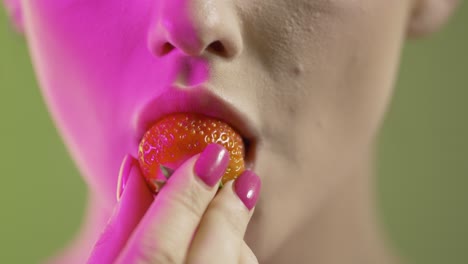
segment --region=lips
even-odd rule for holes
[[[165,116],[176,113],[188,112],[201,114],[215,118],[229,125],[241,135],[243,140],[246,152],[245,165],[247,169],[253,170],[256,154],[255,150],[258,143],[258,133],[248,116],[238,110],[231,104],[227,102],[215,94],[205,87],[201,86],[193,88],[183,88],[172,86],[155,98],[147,102],[138,112],[134,120],[135,140],[139,143],[145,132],[155,123]]]

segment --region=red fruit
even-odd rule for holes
[[[150,187],[154,192],[158,192],[168,176],[171,172],[171,168],[174,169],[178,167],[185,161],[192,156],[203,151],[206,146],[211,143],[216,143],[224,146],[230,152],[230,161],[227,169],[222,179],[222,184],[237,177],[245,170],[244,157],[245,157],[243,139],[234,129],[227,124],[219,120],[199,114],[191,113],[177,113],[165,117],[152,126],[145,134],[142,139],[139,146],[138,160],[144,176]]]

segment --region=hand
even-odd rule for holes
[[[257,259],[243,239],[247,225],[253,213],[261,185],[260,179],[251,171],[243,172],[235,182],[230,181],[217,193],[219,183],[229,161],[229,153],[220,145],[210,144],[203,152],[192,157],[182,164],[172,175],[160,192],[153,198],[141,175],[135,160],[129,156],[125,162],[131,167],[125,188],[112,216],[94,248],[88,263],[162,263],[250,263],[258,263]]]

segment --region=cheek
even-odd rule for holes
[[[320,139],[326,139],[338,149],[353,148],[369,144],[377,131],[388,103],[392,90],[399,60],[399,55],[405,34],[406,6],[400,2],[376,1],[369,3],[355,3],[367,1],[353,1],[341,4],[341,1],[335,1],[336,6],[330,7],[325,11],[311,10],[312,18],[299,17],[301,22],[288,31],[282,31],[290,41],[288,50],[274,49],[281,54],[271,57],[278,60],[273,62],[271,78],[275,88],[265,92],[270,103],[264,107],[264,113],[269,117],[268,129],[275,141],[285,143],[284,139],[300,139],[293,146],[289,145],[288,157],[294,157],[294,148],[302,149],[305,145],[302,141],[308,133],[313,133],[310,140],[312,145],[321,145]]]
[[[146,55],[146,27],[143,26],[149,17],[145,15],[149,9],[143,6],[144,1],[121,8],[121,4],[104,1],[53,1],[29,1],[24,6],[27,38],[33,63],[43,94],[53,118],[78,166],[94,189],[105,190],[104,196],[114,198],[114,185],[121,159],[128,151],[130,143],[124,140],[131,138],[131,116],[135,103],[139,97],[141,84],[154,81],[145,76],[154,76],[158,73],[148,74],[152,61]],[[138,19],[133,14],[138,14]]]
[[[288,138],[295,140],[289,157],[296,157],[298,174],[303,175],[302,181],[312,188],[317,188],[317,193],[324,193],[318,189],[333,190],[335,183],[341,182],[355,167],[373,144],[391,96],[402,44],[405,36],[406,7],[402,3],[377,1],[368,4],[366,9],[354,7],[337,11],[332,15],[321,20],[323,30],[319,30],[315,44],[302,47],[303,59],[300,64],[304,66],[304,74],[289,78],[298,83],[293,95],[287,97],[291,102],[295,119],[288,127],[290,132]],[[303,195],[309,199],[317,199],[311,197],[305,189]],[[321,46],[320,51],[309,47]]]
[[[344,139],[339,144],[344,144],[351,149],[357,148],[361,145],[368,146],[374,138],[382,120],[392,92],[401,50],[406,30],[406,6],[398,1],[377,1],[372,4],[368,4],[368,8],[361,10],[352,17],[347,17],[337,28],[338,33],[335,41],[329,45],[333,53],[329,57],[332,65],[336,65],[334,69],[329,69],[337,78],[332,78],[328,87],[333,87],[331,91],[322,91],[326,96],[325,103],[329,113],[329,118],[334,124],[336,137]]]
[[[397,1],[317,1],[336,4],[333,6],[325,6],[321,8],[313,8],[308,12],[292,9],[284,12],[295,18],[294,23],[277,16],[273,27],[265,22],[264,27],[274,28],[272,33],[261,34],[253,42],[265,49],[257,51],[264,61],[264,68],[269,74],[269,83],[260,91],[262,100],[260,107],[263,122],[262,131],[266,141],[265,154],[260,161],[261,175],[267,175],[263,190],[262,219],[258,219],[258,225],[267,230],[273,230],[284,223],[291,222],[299,225],[314,215],[316,210],[353,171],[357,170],[369,153],[367,152],[382,119],[391,93],[400,51],[405,31],[405,5]],[[264,235],[262,241],[265,245],[288,236],[290,231],[279,230],[275,235]],[[267,246],[258,249],[266,254]]]

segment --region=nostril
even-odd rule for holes
[[[167,42],[163,44],[160,49],[158,53],[161,56],[163,56],[171,52],[175,47],[171,44]]]
[[[226,50],[225,48],[221,41],[216,41],[212,43],[211,43],[207,49],[212,52],[218,55],[224,56],[228,55],[226,54]]]
[[[221,41],[213,41],[206,49],[206,50],[219,56],[226,57],[228,56],[228,52],[224,45]],[[166,55],[170,53],[177,48],[169,42],[165,42],[164,44],[155,49],[155,54],[156,54],[161,57]]]

